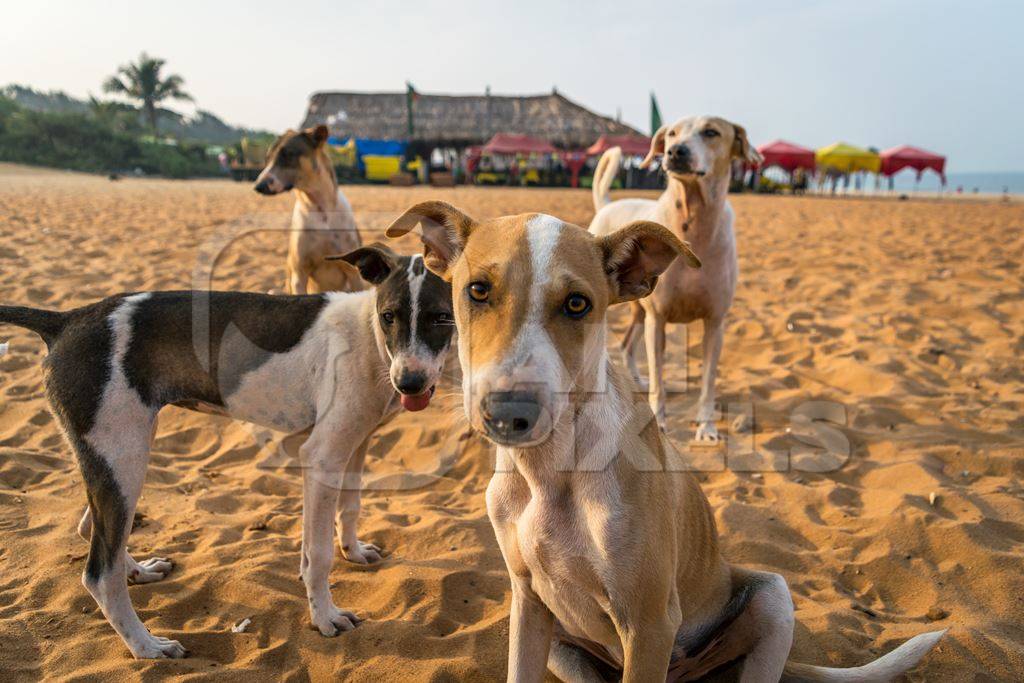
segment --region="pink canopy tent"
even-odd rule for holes
[[[762,168],[773,166],[779,166],[784,170],[791,173],[800,168],[810,171],[814,171],[816,166],[815,151],[798,145],[781,140],[777,140],[757,147],[757,151],[763,156]]]
[[[907,145],[903,145],[886,150],[880,153],[881,161],[881,175],[892,176],[906,168],[910,168],[916,170],[918,181],[925,170],[930,169],[939,174],[943,185],[947,184],[944,172],[946,157]]]
[[[500,133],[493,136],[483,148],[483,152],[489,154],[551,154],[557,150],[547,141],[525,135]]]
[[[588,156],[596,156],[602,154],[608,149],[616,146],[622,149],[623,154],[630,156],[646,156],[650,147],[650,137],[631,135],[617,136],[603,135],[585,151]]]

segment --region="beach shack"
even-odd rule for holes
[[[318,92],[311,95],[302,127],[327,124],[333,139],[343,142],[353,137],[359,150],[363,140],[404,144],[404,159],[423,159],[427,178],[432,173],[451,173],[463,178],[470,173],[466,162],[475,158],[478,164],[484,155],[469,153],[471,148],[484,146],[497,134],[527,136],[550,145],[557,153],[584,149],[603,136],[640,136],[639,131],[614,119],[597,114],[554,90],[550,93],[537,95],[494,95],[487,91],[483,94],[461,95],[420,93],[409,85],[405,92]],[[364,173],[384,174],[394,165],[396,153],[360,152],[360,163]],[[548,161],[555,167],[564,164],[560,157]]]

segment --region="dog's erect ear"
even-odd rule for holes
[[[362,278],[370,284],[377,285],[384,281],[396,267],[396,254],[383,244],[375,243],[368,246],[358,248],[345,254],[328,256],[324,260],[340,260],[348,263],[357,268]]]
[[[652,138],[650,148],[647,155],[640,164],[640,168],[647,168],[654,161],[655,157],[664,154],[665,146],[665,136],[668,129],[668,125],[662,125],[656,132]]]
[[[680,240],[669,230],[657,223],[642,220],[633,222],[597,240],[601,249],[605,271],[609,278],[610,294],[610,303],[619,303],[645,297],[653,291],[658,278],[677,257],[683,257],[687,264],[695,268],[701,267],[701,262],[686,243]]]
[[[316,148],[319,147],[325,143],[329,137],[329,128],[325,125],[321,124],[305,131],[304,131]]]
[[[387,229],[385,233],[388,238],[395,238],[407,234],[419,225],[423,249],[424,262],[428,269],[444,279],[450,282],[450,269],[461,253],[475,224],[471,218],[458,209],[444,202],[435,200],[419,203],[410,208],[393,222]]]
[[[759,165],[763,160],[762,155],[749,142],[746,131],[744,127],[736,124],[731,124],[734,129],[734,138],[732,152],[733,158],[741,159],[752,165]]]

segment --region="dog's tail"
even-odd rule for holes
[[[612,147],[605,151],[601,157],[595,170],[592,185],[592,193],[595,212],[611,202],[610,189],[619,170],[622,152],[620,147]]]
[[[881,683],[889,681],[913,668],[934,646],[947,630],[919,634],[889,653],[863,666],[851,668],[827,668],[792,662],[787,662],[782,680],[791,682],[808,681],[843,683]]]
[[[28,329],[39,334],[49,347],[52,342],[63,330],[67,321],[67,315],[61,312],[17,306],[0,306],[0,324],[7,323]]]

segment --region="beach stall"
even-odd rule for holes
[[[502,168],[507,175],[505,177],[509,184],[540,184],[540,171],[548,168],[551,157],[558,151],[549,141],[527,135],[499,133],[493,136],[482,148],[482,156],[500,160],[495,166],[495,170]],[[489,179],[484,174],[483,163],[477,177],[478,181],[485,182]],[[494,182],[499,182],[499,177],[496,172]]]
[[[808,172],[813,172],[816,167],[816,154],[814,150],[781,140],[776,140],[757,147],[758,152],[763,156],[762,168],[777,166],[791,174],[798,169],[802,169]]]
[[[747,167],[753,174],[750,181],[751,187],[757,187],[758,191],[777,191],[788,183],[789,189],[794,193],[800,193],[806,190],[810,176],[814,173],[817,164],[815,150],[779,139],[756,148],[763,158],[759,169]],[[772,171],[768,169],[781,169]],[[775,177],[771,177],[774,171]]]
[[[881,159],[879,154],[870,150],[861,148],[842,142],[838,142],[815,151],[815,159],[818,166],[845,174],[860,172],[879,173],[881,166]]]
[[[358,165],[366,179],[375,182],[386,182],[395,174],[399,172],[406,153],[407,143],[403,141],[362,138],[356,138],[355,142]]]
[[[932,170],[940,176],[942,185],[946,186],[945,168],[946,158],[940,155],[908,145],[903,145],[880,152],[881,164],[881,174],[889,178],[891,190],[893,182],[892,177],[899,172],[908,168],[916,170],[916,180],[920,181],[922,175],[925,170]]]
[[[830,182],[832,187],[832,194],[836,192],[841,179],[845,189],[849,191],[849,185],[852,178],[855,191],[866,187],[863,174],[868,173],[878,174],[881,167],[881,159],[877,152],[868,149],[860,148],[840,141],[832,145],[816,150],[815,154],[819,175],[819,187],[823,187],[826,183]]]
[[[552,144],[544,140],[527,135],[523,135],[503,133],[497,133],[484,146],[482,152],[489,154],[520,154],[524,155],[537,154],[553,154],[556,150]]]
[[[603,135],[585,151],[587,156],[593,158],[598,157],[610,148],[617,147],[621,149],[624,159],[623,163],[624,173],[617,174],[613,187],[620,187],[624,186],[633,188],[649,186],[651,177],[658,178],[656,174],[649,173],[639,169],[640,159],[646,156],[650,148],[651,141],[649,137],[641,135]],[[597,162],[596,159],[587,165],[591,176],[584,179],[584,185],[589,187],[593,181],[592,174]]]
[[[625,135],[621,136],[613,135],[603,135],[587,149],[585,153],[589,156],[599,156],[612,147],[620,147],[623,155],[645,157],[650,147],[650,138],[645,136],[639,136]]]

